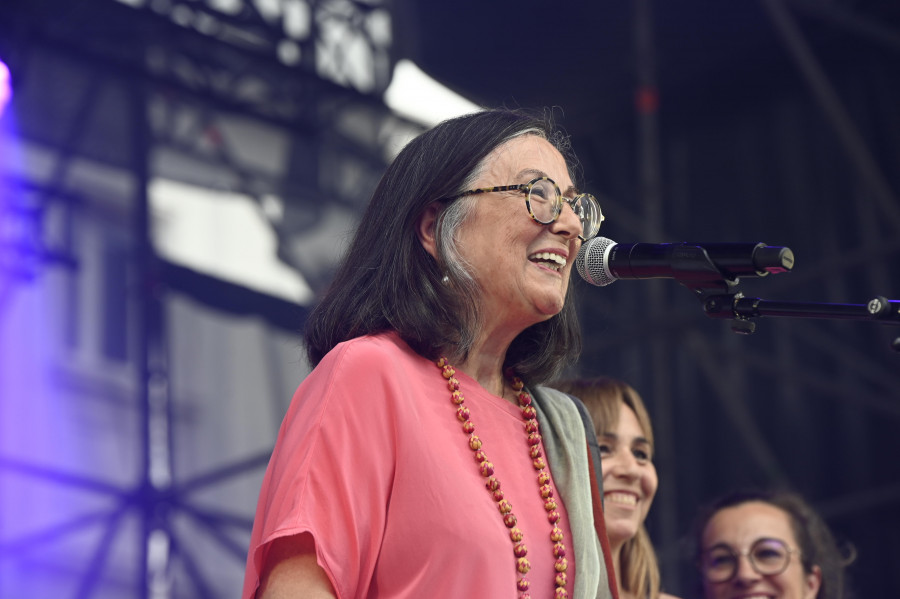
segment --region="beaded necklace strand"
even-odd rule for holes
[[[504,523],[509,530],[519,576],[517,583],[520,599],[532,599],[528,591],[531,582],[525,576],[531,567],[527,557],[528,551],[524,541],[524,534],[517,526],[517,519],[512,511],[512,507],[500,487],[500,482],[494,475],[494,468],[482,448],[482,440],[474,434],[475,426],[470,417],[469,409],[465,406],[458,379],[454,376],[456,372],[444,356],[435,362],[447,381],[452,403],[457,407],[456,414],[464,432],[469,436],[468,445],[473,452],[482,476],[486,479],[486,487],[496,502]],[[524,382],[511,371],[507,371],[506,375],[517,397],[525,425],[530,456],[537,474],[539,492],[552,527],[550,538],[553,543],[553,554],[556,558],[555,599],[567,599],[567,563],[563,532],[557,525],[560,515],[558,511],[541,447],[541,437],[532,398],[524,388]]]

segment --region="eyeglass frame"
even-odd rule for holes
[[[579,215],[579,220],[582,224],[582,234],[578,235],[579,239],[583,242],[597,235],[600,227],[605,219],[598,200],[591,193],[580,193],[571,198],[564,196],[556,182],[547,175],[535,178],[524,184],[505,185],[471,189],[442,199],[442,201],[453,201],[469,195],[508,191],[522,191],[525,195],[526,207],[532,220],[542,225],[549,225],[558,220],[563,211],[563,204],[568,204],[576,215],[574,203],[585,196],[593,201],[597,208],[598,219],[595,232],[589,237],[584,236],[584,223]],[[536,217],[532,208],[530,198],[531,189],[538,181],[547,181],[553,185],[557,196],[557,207],[555,216],[545,223]]]
[[[790,564],[792,554],[801,555],[801,550],[792,547],[784,540],[772,537],[761,537],[754,541],[747,550],[737,551],[725,544],[718,544],[702,552],[702,556],[705,556],[714,550],[722,548],[726,549],[733,559],[730,575],[722,580],[709,578],[709,569],[704,567],[704,561],[703,557],[698,561],[698,567],[706,580],[713,583],[724,583],[733,580],[738,573],[740,558],[746,557],[754,571],[761,576],[776,576],[786,571]],[[754,549],[762,542],[773,542],[783,547],[787,554],[782,567],[778,571],[764,572],[760,571],[753,554]]]

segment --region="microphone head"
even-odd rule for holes
[[[583,243],[576,258],[576,269],[579,275],[588,283],[598,286],[607,286],[618,278],[610,270],[608,264],[609,252],[617,243],[605,237],[594,237]]]

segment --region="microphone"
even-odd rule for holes
[[[581,277],[592,285],[605,286],[618,279],[672,278],[683,282],[711,281],[724,279],[736,281],[739,276],[765,276],[771,273],[782,273],[792,269],[794,262],[793,252],[787,247],[769,246],[763,243],[693,243],[689,242],[657,244],[645,243],[619,244],[605,237],[595,237],[583,243],[576,259],[576,269]]]

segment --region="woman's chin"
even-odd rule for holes
[[[607,532],[610,544],[614,546],[623,544],[632,538],[637,535],[637,528],[630,522],[625,522],[619,523],[608,521],[606,523]]]
[[[535,306],[539,314],[543,316],[542,320],[548,319],[560,313],[565,305],[564,301],[564,297],[552,296],[543,298],[536,303]]]

